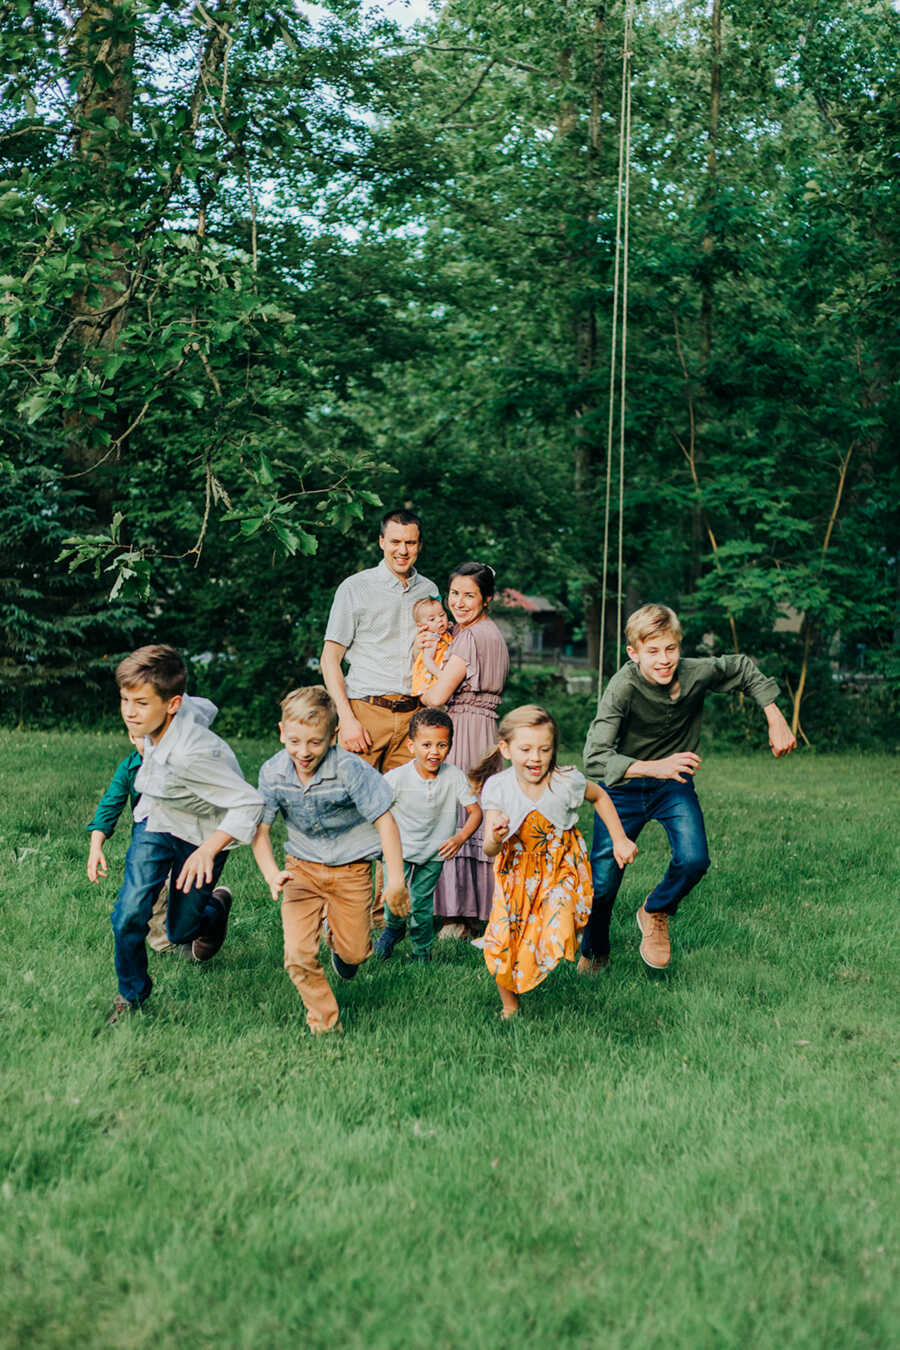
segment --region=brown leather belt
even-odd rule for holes
[[[412,711],[418,707],[420,703],[418,696],[399,696],[395,697],[381,696],[367,696],[358,700],[384,708],[397,713]]]

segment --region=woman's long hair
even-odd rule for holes
[[[552,728],[553,740],[551,759],[548,771],[548,778],[557,769],[558,729],[553,717],[543,708],[537,705],[524,705],[513,709],[505,715],[498,727],[498,740],[508,743],[518,729],[546,726]],[[488,778],[502,771],[505,763],[498,743],[468,772],[473,791],[479,792]]]

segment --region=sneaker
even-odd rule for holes
[[[113,1027],[127,1020],[130,1015],[138,1011],[140,1004],[131,1002],[124,998],[121,994],[117,994],[113,1004],[105,1021],[106,1026]]]
[[[373,950],[375,955],[381,960],[387,960],[392,956],[396,945],[401,941],[405,933],[405,927],[398,929],[386,927],[375,942]]]
[[[661,911],[647,912],[646,903],[636,913],[637,923],[642,935],[640,954],[645,964],[654,969],[665,969],[670,961],[671,951],[668,933],[668,914]]]
[[[580,955],[576,968],[576,973],[583,976],[596,975],[605,972],[609,969],[610,959],[608,955],[599,957]]]
[[[219,887],[212,891],[212,897],[220,904],[224,911],[225,921],[219,937],[201,936],[194,939],[191,944],[191,951],[194,960],[198,962],[206,962],[217,954],[224,942],[227,930],[227,925],[233,898],[230,889],[226,887]]]
[[[356,965],[345,962],[333,949],[331,955],[332,965],[335,972],[340,978],[346,981],[352,980],[355,976],[359,967]]]

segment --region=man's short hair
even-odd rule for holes
[[[338,726],[338,715],[336,707],[326,688],[320,685],[296,688],[288,693],[281,703],[282,722],[294,721],[309,725],[321,722],[325,725],[325,733],[330,740]]]
[[[681,643],[683,635],[682,627],[677,615],[670,607],[660,604],[647,604],[630,615],[626,623],[625,630],[626,642],[628,646],[635,647],[644,642],[665,632],[671,632],[677,641]]]
[[[450,745],[452,745],[453,737],[453,723],[451,717],[443,708],[433,707],[420,707],[413,715],[409,724],[408,735],[410,739],[414,739],[420,727],[440,727],[448,732]]]
[[[141,684],[149,684],[159,697],[167,701],[175,696],[184,694],[186,686],[186,668],[182,657],[170,645],[156,644],[138,648],[120,662],[116,670],[116,681],[119,689],[129,689]]]
[[[401,509],[388,512],[382,517],[380,535],[383,537],[388,524],[393,523],[403,526],[415,525],[418,530],[420,543],[423,535],[422,521],[416,513],[409,510]]]
[[[414,603],[412,610],[412,614],[414,621],[419,622],[419,616],[424,610],[425,606],[436,605],[443,609],[443,604],[438,596],[428,596],[421,598]]]

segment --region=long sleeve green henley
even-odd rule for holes
[[[629,766],[636,761],[657,760],[679,752],[696,752],[699,745],[704,698],[708,692],[740,691],[751,696],[762,709],[776,700],[780,689],[775,680],[765,676],[749,657],[742,655],[726,655],[713,658],[681,658],[671,685],[657,685],[645,679],[634,662],[629,661],[609,681],[587,735],[584,752],[585,774],[609,787],[622,783]],[[678,683],[679,696],[673,700],[670,691]]]
[[[112,779],[97,808],[93,818],[86,828],[90,832],[96,830],[102,831],[107,838],[111,836],[122,811],[129,800],[132,808],[136,805],[140,795],[135,789],[134,785],[136,774],[142,763],[142,757],[136,749],[117,766]]]

